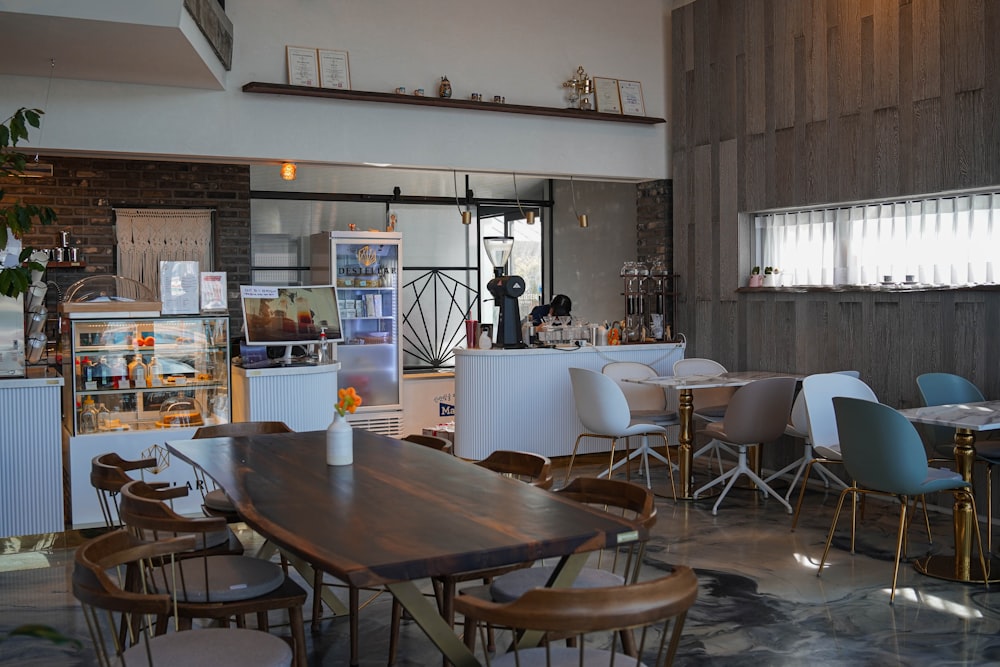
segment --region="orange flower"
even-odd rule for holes
[[[335,407],[339,415],[343,418],[348,412],[353,414],[362,403],[362,398],[358,395],[352,386],[347,388],[338,390],[338,401]]]

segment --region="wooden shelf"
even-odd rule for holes
[[[435,107],[554,117],[578,120],[585,120],[653,125],[667,122],[663,118],[602,113],[595,111],[590,111],[497,103],[449,98],[443,98],[350,90],[345,90],[256,82],[249,82],[242,87],[243,92],[250,93],[275,94],[341,100],[386,103]]]
[[[81,268],[86,267],[86,263],[82,261],[49,261],[46,266],[48,268]]]

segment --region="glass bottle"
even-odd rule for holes
[[[82,410],[80,414],[79,429],[82,434],[96,433],[98,429],[98,409],[92,397],[88,396],[84,401]]]
[[[146,387],[157,386],[162,383],[162,367],[155,356],[151,357],[151,358],[146,371]]]

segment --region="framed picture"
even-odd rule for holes
[[[618,80],[609,78],[597,77],[593,78],[594,85],[596,110],[603,113],[618,114],[622,114],[622,109],[618,83]]]
[[[645,111],[641,83],[637,81],[618,80],[618,84],[622,113],[626,115],[630,115],[645,116]]]
[[[320,87],[326,88],[351,90],[348,51],[318,49],[319,65],[319,75]]]
[[[319,83],[317,53],[316,49],[302,47],[286,46],[286,51],[288,75],[288,84],[293,85],[318,87]]]

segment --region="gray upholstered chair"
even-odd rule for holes
[[[722,483],[727,483],[712,509],[713,516],[740,476],[749,477],[762,492],[773,497],[792,514],[792,509],[788,502],[772,488],[748,465],[747,449],[777,440],[785,431],[793,400],[797,379],[789,377],[778,377],[758,380],[739,388],[731,398],[722,421],[709,423],[703,431],[707,436],[736,448],[738,456],[737,465],[695,491],[692,497],[697,498],[706,491]]]

